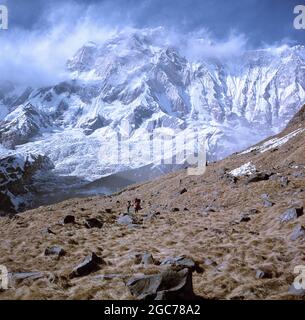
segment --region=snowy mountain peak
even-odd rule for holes
[[[193,130],[197,129],[207,136],[208,159],[217,159],[244,148],[282,129],[305,101],[305,46],[285,47],[274,49],[254,50],[242,53],[240,57],[232,59],[223,59],[212,57],[193,60],[184,55],[184,51],[173,47],[166,39],[164,28],[139,30],[131,29],[119,33],[103,43],[88,42],[66,63],[71,78],[54,86],[32,89],[19,99],[19,104],[7,103],[6,94],[0,95],[0,103],[6,111],[1,115],[0,140],[3,145],[26,152],[46,153],[54,163],[56,173],[81,177],[90,180],[128,168],[134,168],[146,164],[137,159],[137,151],[141,150],[141,141],[144,131],[150,133],[161,128],[169,128],[184,132],[186,136]],[[111,163],[108,156],[100,157],[100,149],[115,152],[116,145],[110,140],[119,133],[125,122],[129,125],[131,134],[130,141],[134,150],[133,162],[126,164]]]

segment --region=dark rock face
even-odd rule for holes
[[[50,170],[54,167],[50,160],[46,157],[41,155],[23,154],[16,154],[0,158],[0,201],[1,205],[0,210],[6,213],[15,213],[26,208],[32,197],[32,187],[34,174],[41,170]]]
[[[80,127],[84,129],[84,133],[87,135],[89,135],[93,133],[94,131],[98,129],[106,126],[110,124],[111,121],[110,121],[99,115],[98,116],[94,118],[89,120],[85,123],[83,123]]]
[[[95,272],[99,270],[100,269],[100,265],[105,263],[104,262],[103,259],[95,254],[96,253],[92,253],[86,257],[79,265],[75,267],[70,275],[70,278],[85,276],[93,272]]]
[[[47,256],[51,255],[55,255],[59,257],[64,256],[66,254],[65,250],[58,246],[51,246],[53,247],[46,248],[45,251],[45,255]]]
[[[279,218],[282,223],[284,222],[288,222],[288,221],[296,219],[301,216],[303,215],[303,207],[299,208],[291,208],[285,211]]]
[[[16,111],[18,114],[13,121],[6,121],[1,124],[0,131],[0,143],[1,143],[8,148],[13,148],[17,145],[19,145],[27,142],[37,134],[41,128],[47,128],[50,124],[48,117],[41,112],[37,111],[29,102],[26,106],[22,105],[17,108]]]
[[[128,281],[127,285],[132,295],[139,300],[186,300],[184,301],[196,300],[196,296],[193,291],[192,276],[192,271],[186,268],[179,271],[168,270],[156,275],[151,275],[133,278]]]
[[[103,224],[101,221],[96,218],[88,218],[90,219],[86,219],[85,224],[86,228],[90,229],[93,228],[100,228],[98,229],[102,228]]]

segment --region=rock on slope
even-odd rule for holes
[[[294,268],[305,263],[305,217],[303,209],[305,202],[305,175],[304,148],[305,130],[304,106],[283,132],[245,151],[209,165],[205,174],[201,176],[188,176],[186,169],[166,175],[154,181],[128,187],[124,191],[110,196],[71,200],[0,219],[1,237],[6,240],[0,242],[0,264],[6,265],[14,278],[18,278],[14,283],[15,288],[0,292],[0,298],[19,299],[31,298],[58,299],[126,299],[174,296],[178,294],[198,295],[204,298],[219,299],[303,299],[305,291],[294,290],[291,286],[295,277]],[[136,197],[142,199],[142,210],[120,223],[126,210],[127,201]],[[181,284],[163,279],[168,269],[181,273]],[[46,249],[54,246],[63,249],[66,254],[61,256],[43,254]],[[77,266],[85,267],[88,272],[77,277],[69,276]],[[99,227],[88,227],[87,220],[92,218],[99,220]],[[190,282],[191,277],[186,277],[187,269],[193,272],[193,287]],[[41,276],[21,278],[24,273]],[[167,287],[159,287],[165,282]]]

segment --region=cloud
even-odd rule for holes
[[[115,32],[115,30],[95,23],[86,15],[82,15],[79,19],[81,6],[72,7],[66,4],[58,9],[54,8],[47,16],[42,16],[42,21],[49,26],[46,28],[36,28],[32,30],[20,29],[16,29],[1,33],[0,68],[0,80],[6,80],[35,86],[52,84],[65,79],[67,77],[65,66],[67,59],[73,55],[83,44],[89,40],[95,41],[101,43]]]
[[[231,58],[242,54],[248,47],[247,39],[244,34],[239,34],[232,32],[227,38],[220,40],[215,38],[212,33],[205,29],[202,29],[196,32],[192,32],[182,36],[178,37],[180,41],[178,45],[189,60],[200,60],[208,58],[217,58],[221,59],[225,58]]]

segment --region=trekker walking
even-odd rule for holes
[[[129,215],[131,206],[131,201],[128,201],[127,204],[127,212]]]
[[[141,205],[141,200],[137,198],[135,198],[134,203],[134,209],[135,213],[139,213],[138,212],[141,208],[141,207],[140,203]]]

